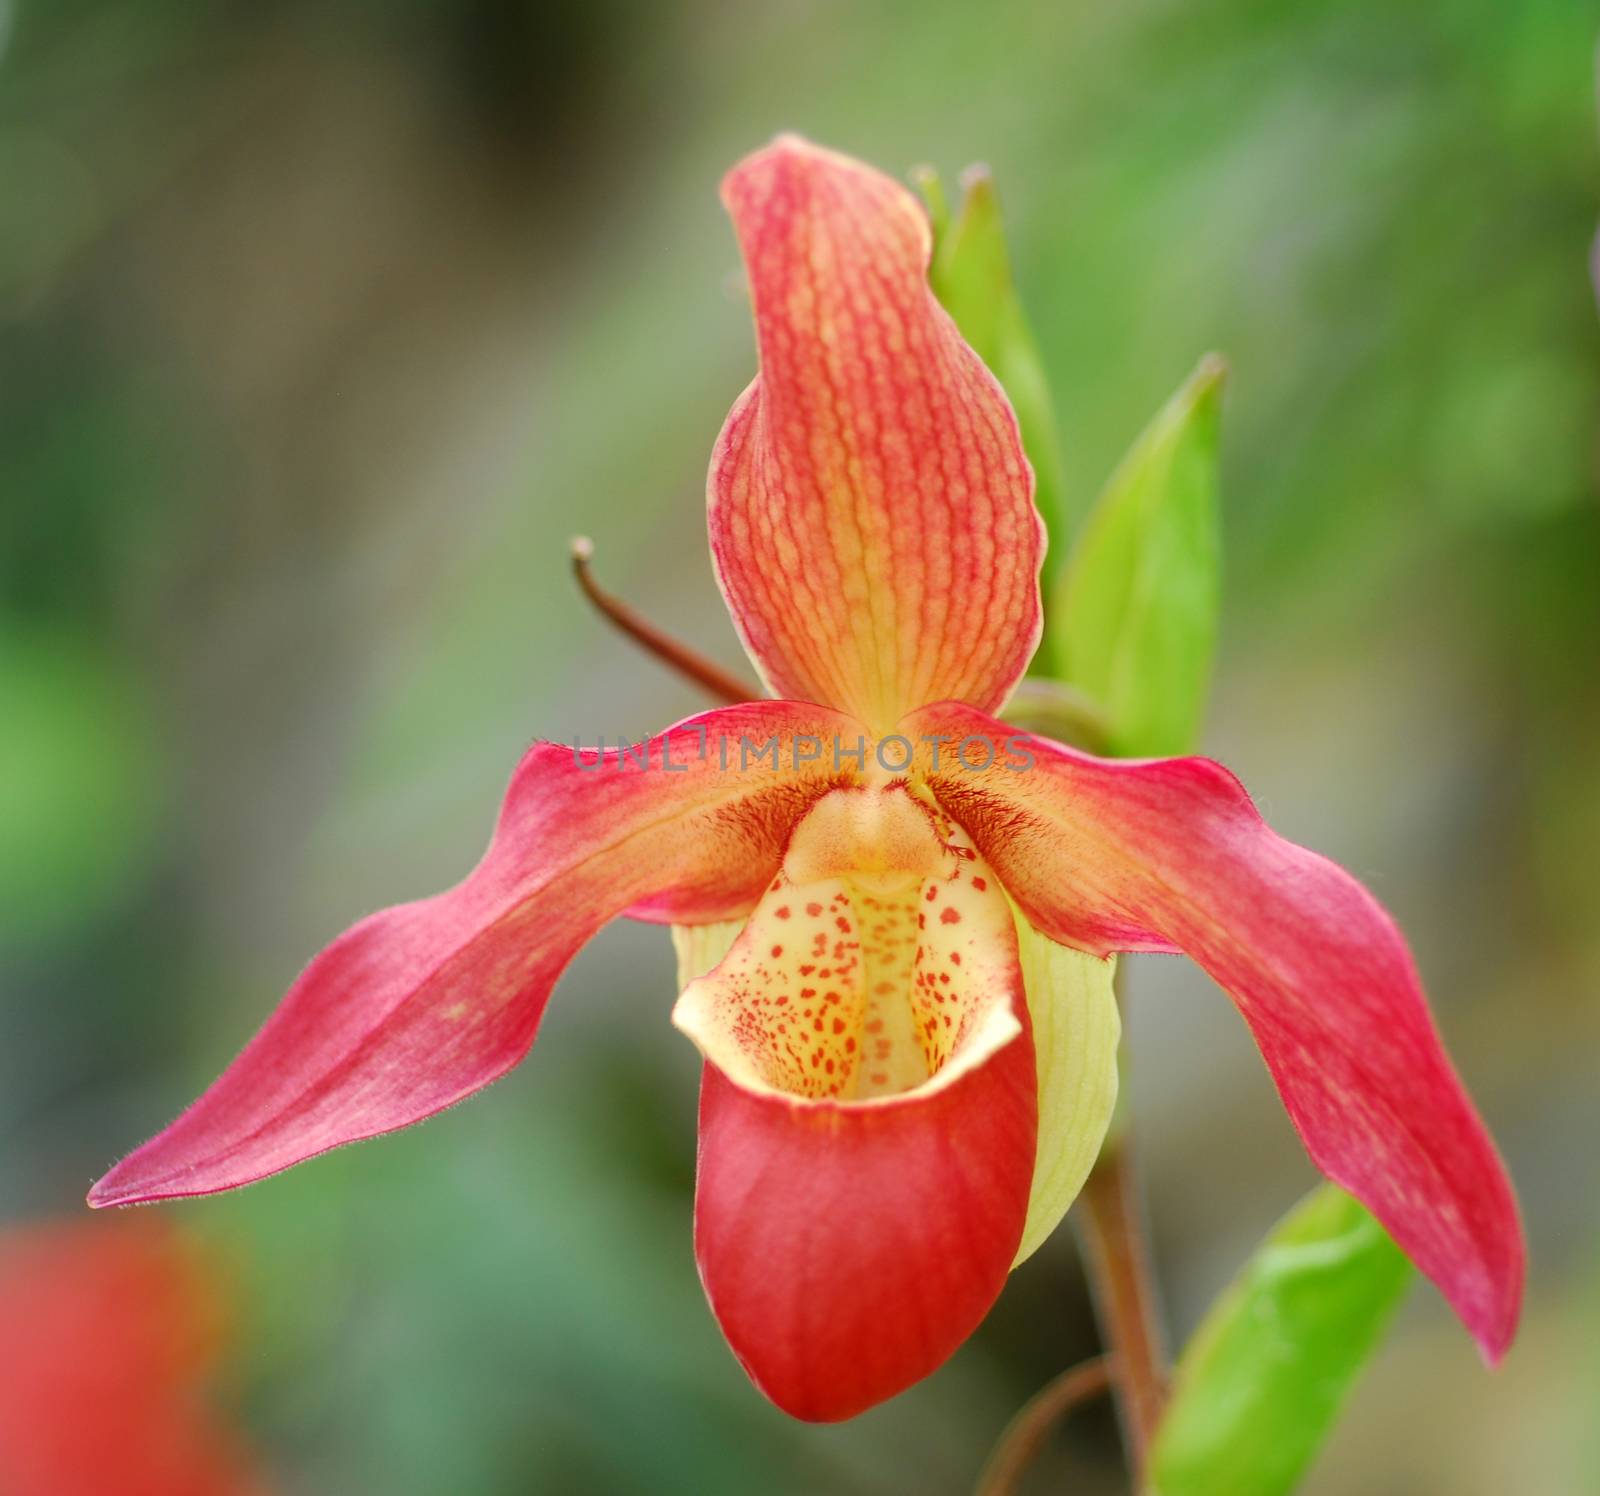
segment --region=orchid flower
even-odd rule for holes
[[[226,1328],[223,1298],[201,1258],[170,1232],[149,1219],[104,1223],[31,1223],[0,1230],[0,1489],[10,1496],[264,1496],[268,1485],[244,1443],[207,1402]]]
[[[997,717],[1040,640],[1043,530],[1011,406],[929,291],[930,226],[903,187],[861,163],[787,136],[735,166],[722,187],[749,272],[760,372],[734,405],[711,457],[708,492],[711,555],[736,628],[772,697],[694,716],[628,752],[536,743],[516,770],[487,856],[456,889],[367,917],[317,956],[252,1043],[196,1103],[95,1185],[90,1203],[116,1205],[222,1191],[432,1115],[502,1076],[527,1054],[556,978],[585,941],[616,915],[673,925],[683,974],[672,1020],[703,1054],[694,1246],[709,1302],[736,1356],[767,1397],[806,1420],[844,1419],[904,1389],[942,1364],[981,1321],[1015,1265],[1055,1227],[1094,1160],[1115,1103],[1117,1016],[1110,981],[1116,952],[1184,952],[1237,1003],[1314,1163],[1368,1206],[1448,1299],[1491,1361],[1507,1348],[1518,1316],[1524,1252],[1509,1180],[1436,1035],[1406,943],[1387,914],[1348,873],[1271,832],[1229,771],[1203,758],[1111,762],[1016,730]]]

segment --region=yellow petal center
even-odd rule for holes
[[[1013,915],[996,879],[960,833],[898,785],[836,791],[821,799],[795,831],[784,865],[721,963],[684,989],[672,1019],[729,1078],[746,1087],[809,1100],[869,1101],[952,1080],[1020,1033],[1021,977]]]

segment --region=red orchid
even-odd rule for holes
[[[774,697],[689,718],[630,754],[535,744],[516,770],[488,855],[455,890],[364,919],[315,959],[250,1046],[189,1110],[94,1187],[92,1204],[121,1204],[224,1190],[433,1114],[501,1076],[527,1054],[553,983],[581,944],[617,914],[675,925],[685,986],[672,1018],[704,1053],[694,1239],[707,1296],[738,1358],[771,1400],[804,1419],[842,1419],[902,1390],[941,1364],[982,1319],[1015,1263],[1053,1228],[1093,1162],[1115,1099],[1113,952],[1184,952],[1200,963],[1239,1005],[1314,1162],[1368,1205],[1447,1297],[1491,1360],[1507,1348],[1518,1316],[1524,1251],[1509,1181],[1438,1040],[1402,936],[1365,889],[1331,863],[1274,835],[1229,772],[1204,758],[1111,762],[1016,732],[996,717],[1039,641],[1043,532],[1013,414],[999,387],[928,291],[929,222],[902,186],[859,163],[787,136],[736,166],[723,184],[752,288],[761,372],[735,404],[713,453],[708,485],[711,551],[736,627]]]
[[[0,1232],[0,1489],[11,1496],[260,1496],[267,1490],[238,1442],[205,1405],[201,1395],[215,1359],[223,1323],[215,1287],[192,1254],[154,1221],[125,1221],[115,1225],[36,1225]]]

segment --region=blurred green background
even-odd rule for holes
[[[1407,926],[1452,1050],[1511,1163],[1531,1233],[1533,1269],[1522,1342],[1493,1376],[1430,1288],[1417,1290],[1307,1487],[1315,1493],[1575,1493],[1600,1487],[1600,1223],[1597,1218],[1600,770],[1600,348],[1586,258],[1600,197],[1590,78],[1596,14],[1582,2],[917,4],[354,0],[247,6],[200,0],[8,0],[0,22],[0,1220],[77,1213],[90,1180],[184,1105],[247,1038],[307,957],[360,914],[455,882],[482,849],[507,775],[528,738],[647,732],[704,704],[601,627],[568,585],[566,537],[593,534],[603,580],[731,665],[739,658],[705,555],[702,489],[711,440],[754,363],[734,244],[715,195],[724,168],[784,127],[896,170],[991,162],[1005,202],[1020,283],[1057,389],[1074,500],[1085,506],[1123,448],[1206,348],[1234,365],[1223,429],[1227,564],[1222,663],[1206,746],[1241,774],[1274,824],[1362,875]],[[528,1062],[505,1084],[434,1123],[172,1214],[227,1261],[240,1302],[231,1396],[286,1493],[937,1493],[964,1491],[1012,1407],[1095,1340],[1068,1230],[1017,1275],[983,1331],[931,1381],[850,1425],[817,1430],[785,1421],[744,1382],[703,1304],[689,1246],[697,1058],[668,1025],[673,962],[662,930],[615,927],[575,962]],[[1143,959],[1132,970],[1133,1093],[1170,1321],[1180,1335],[1313,1176],[1230,1004],[1184,962]],[[1120,1490],[1114,1427],[1102,1409],[1072,1423],[1029,1489]]]

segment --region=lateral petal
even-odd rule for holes
[[[1030,768],[1018,756],[976,773],[949,759],[926,779],[934,796],[969,833],[1031,922],[1052,939],[1098,954],[1121,950],[1183,950],[1205,968],[1231,996],[1245,1018],[1309,1154],[1326,1175],[1365,1202],[1422,1271],[1434,1280],[1492,1363],[1512,1340],[1520,1308],[1525,1251],[1514,1195],[1496,1150],[1453,1069],[1431,1019],[1409,951],[1393,921],[1359,883],[1332,863],[1273,834],[1231,773],[1205,758],[1108,762],[1035,738]],[[960,704],[946,703],[917,714],[902,731],[1006,738],[1009,728]]]
[[[789,827],[841,776],[827,763],[789,752],[794,741],[856,734],[859,728],[820,707],[774,702],[733,707],[689,719],[652,740],[643,755],[536,743],[516,769],[489,852],[468,879],[447,893],[373,914],[339,937],[311,963],[262,1030],[217,1082],[170,1127],[114,1167],[90,1192],[91,1205],[105,1206],[208,1193],[252,1182],[333,1147],[377,1135],[428,1117],[499,1078],[528,1052],[552,986],[577,949],[608,919],[635,904],[661,919],[715,920],[748,908],[779,866]],[[749,739],[778,739],[782,772],[719,749]]]
[[[949,696],[996,709],[1026,668],[1042,628],[1037,580],[1045,541],[1013,412],[999,386],[928,289],[931,236],[926,215],[905,187],[861,163],[786,135],[733,168],[722,188],[749,269],[761,371],[733,408],[713,455],[708,485],[711,544],[720,583],[745,646],[775,694],[821,701],[851,712],[881,733],[909,709]]]

